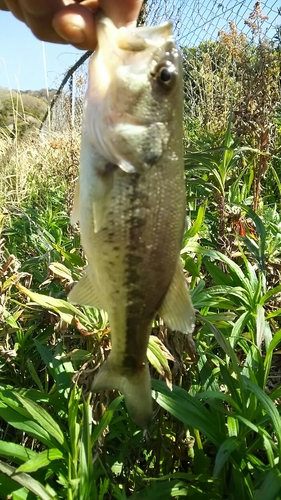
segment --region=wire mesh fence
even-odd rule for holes
[[[174,34],[183,56],[184,75],[185,121],[189,128],[219,133],[221,129],[225,128],[230,111],[235,114],[237,133],[246,135],[249,122],[255,123],[260,129],[259,141],[268,144],[269,120],[266,116],[279,108],[279,88],[281,60],[281,34],[280,29],[281,19],[280,15],[281,11],[278,1],[270,0],[255,3],[251,0],[147,0],[144,4],[139,20],[139,24],[156,25],[170,18],[174,25]],[[83,101],[87,83],[87,72],[89,53],[85,53],[65,76],[46,116],[42,127],[43,131],[80,131],[83,108]],[[255,146],[266,149],[261,143]]]

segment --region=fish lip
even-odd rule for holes
[[[121,117],[118,113],[115,120],[112,115],[104,118],[104,124],[108,126],[113,126],[113,128],[115,124],[121,123],[125,125],[127,125],[139,127],[152,125],[156,123],[163,123],[163,122],[155,120],[154,116],[150,119],[143,119],[136,117],[132,114],[123,114]],[[165,121],[165,125],[166,123],[168,126],[169,121]]]
[[[107,37],[107,41],[111,46],[113,50],[116,49],[127,51],[139,52],[152,47],[162,46],[165,43],[170,39],[173,39],[173,35],[172,31],[173,27],[173,23],[169,20],[159,25],[153,26],[140,26],[142,27],[132,26],[117,28],[110,19],[106,18],[102,13],[96,15],[97,24],[103,27],[103,31],[106,33],[112,32],[110,38]],[[98,35],[98,44],[99,42],[99,33]]]
[[[171,21],[166,21],[166,22],[156,26],[132,27],[120,27],[116,34],[115,42],[119,49],[127,51],[135,51],[139,52],[147,49],[150,47],[160,47],[169,40],[173,39],[173,35],[172,30],[173,25]]]
[[[158,25],[148,26],[130,27],[127,29],[133,32],[137,29],[137,32],[144,35],[147,34],[149,37],[154,34],[159,34],[167,32],[168,30],[172,33],[173,24],[171,20],[168,20]]]

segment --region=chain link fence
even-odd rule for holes
[[[245,123],[250,120],[260,123],[265,136],[269,125],[266,121],[265,115],[269,109],[278,109],[279,103],[280,59],[281,35],[280,29],[281,19],[281,5],[278,1],[270,0],[255,3],[251,0],[148,0],[144,3],[138,24],[156,25],[168,19],[173,20],[175,37],[183,55],[185,107],[185,121],[189,128],[217,133],[226,125],[230,110],[236,114],[237,132],[245,134]],[[70,131],[80,132],[83,108],[83,101],[87,83],[87,70],[90,53],[86,52],[66,74],[46,115],[42,127],[43,131]],[[266,141],[266,136],[260,141]]]

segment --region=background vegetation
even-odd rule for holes
[[[48,100],[45,88],[37,91],[33,91],[17,92],[13,90],[9,90],[4,88],[0,88],[0,126],[2,135],[5,135],[10,137],[17,136],[22,136],[26,129],[29,133],[31,128],[39,128],[43,118],[48,108]],[[56,92],[55,90],[48,90],[48,98],[51,99],[55,96]]]
[[[261,37],[263,17],[257,3],[251,17],[252,40],[246,39],[232,23],[228,32],[221,32],[217,41],[205,43],[193,49],[183,48],[186,94],[193,96],[186,103],[185,136],[186,150],[187,222],[182,251],[182,258],[197,314],[197,323],[193,338],[167,330],[160,318],[156,318],[148,349],[153,379],[154,419],[150,430],[145,434],[132,422],[118,393],[89,397],[89,383],[94,372],[110,351],[110,330],[106,313],[89,308],[76,309],[65,300],[71,284],[80,276],[85,262],[77,228],[70,227],[69,218],[75,181],[78,171],[79,139],[74,133],[43,136],[34,130],[21,136],[15,121],[7,133],[7,122],[0,123],[0,231],[0,470],[1,498],[10,499],[150,499],[187,498],[277,500],[281,498],[281,405],[281,305],[281,218],[280,214],[281,168],[279,154],[281,131],[279,94],[280,90],[280,59],[279,38],[271,42]],[[22,114],[12,103],[13,119],[21,122]]]

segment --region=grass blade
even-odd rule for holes
[[[33,458],[37,458],[37,453],[24,446],[12,442],[2,441],[1,439],[0,444],[0,456],[7,458],[10,458],[14,463],[18,463],[25,462]]]
[[[281,492],[281,472],[274,468],[267,472],[266,476],[260,489],[255,492],[253,500],[279,500]]]
[[[53,461],[56,460],[60,460],[64,458],[64,457],[63,453],[59,450],[55,448],[56,449],[49,449],[37,454],[37,456],[29,460],[23,464],[19,467],[18,466],[17,472],[34,472],[41,468],[46,467]]]
[[[217,478],[221,471],[224,466],[228,460],[232,452],[239,448],[241,444],[241,442],[238,438],[234,437],[228,437],[221,445],[217,453],[215,461],[215,465],[213,475],[214,478]]]
[[[46,489],[41,483],[36,480],[31,476],[25,473],[21,472],[22,473],[17,473],[15,468],[10,465],[4,463],[0,461],[0,471],[2,472],[11,478],[17,483],[24,487],[26,487],[28,490],[36,495],[38,499],[43,500],[51,500],[56,498],[55,492],[52,494],[46,490]]]
[[[60,427],[57,423],[49,414],[49,413],[40,406],[31,400],[25,398],[18,394],[15,394],[19,400],[29,413],[36,422],[40,425],[68,452],[69,450],[68,446],[63,433]]]
[[[95,428],[92,433],[91,442],[92,447],[98,439],[102,434],[111,421],[115,411],[118,407],[123,399],[123,396],[119,396],[113,400],[108,407],[101,420],[97,426]]]
[[[34,342],[38,351],[49,370],[51,374],[56,382],[58,392],[63,393],[65,397],[67,397],[70,389],[72,377],[72,373],[65,370],[63,361],[55,358],[48,348],[39,343],[35,338]]]
[[[83,417],[82,432],[80,444],[80,457],[79,476],[80,480],[79,485],[79,492],[80,498],[91,498],[91,494],[93,481],[93,466],[92,453],[91,438],[92,416],[92,408],[88,401],[83,401]]]
[[[177,418],[188,426],[197,429],[210,439],[217,447],[225,440],[225,435],[217,428],[216,421],[211,414],[202,403],[188,394],[184,389],[174,386],[172,392],[166,385],[166,384],[158,380],[152,379],[152,386],[154,390],[152,394],[157,403]]]
[[[243,380],[244,385],[252,391],[256,396],[262,405],[265,411],[271,418],[274,429],[278,443],[279,457],[281,454],[281,421],[280,416],[277,409],[272,401],[258,386],[245,376],[241,375],[241,379]]]
[[[52,438],[46,430],[36,422],[30,419],[30,417],[22,415],[21,413],[11,408],[4,406],[0,406],[0,417],[2,418],[12,426],[16,428],[41,441],[46,447],[52,448],[57,444],[54,443]]]

